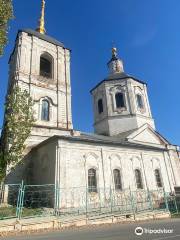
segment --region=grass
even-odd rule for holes
[[[175,213],[171,214],[171,217],[174,218],[180,218],[180,213]]]
[[[6,206],[8,207],[0,207],[0,220],[11,218],[15,218],[16,216],[16,207],[10,206]],[[43,209],[39,208],[23,208],[22,217],[38,216],[43,214]]]
[[[23,217],[38,216],[43,214],[43,209],[41,208],[23,208],[22,218]]]
[[[7,218],[17,217],[16,216],[16,207],[8,206],[10,207],[1,207],[0,210],[0,220]]]

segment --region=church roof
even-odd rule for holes
[[[114,136],[106,136],[97,134],[85,133],[82,132],[79,136],[65,136],[68,138],[75,141],[93,142],[95,143],[110,144],[118,146],[133,147],[147,148],[150,149],[166,149],[166,145],[171,145],[163,136],[153,129],[147,124],[145,124],[139,128],[133,129],[119,134]],[[138,138],[136,141],[136,137],[141,135],[142,136],[144,134],[145,139],[139,141]],[[148,131],[152,132],[149,136],[147,131]],[[151,140],[153,141],[149,141],[149,138],[153,139]],[[62,138],[62,135],[58,137]]]
[[[22,29],[24,30],[19,30],[16,38],[17,40],[19,33],[24,32],[34,36],[38,38],[53,44],[59,46],[63,48],[65,48],[64,44],[49,36],[45,34],[42,34],[34,30],[30,29]],[[10,63],[11,58],[14,53],[15,49],[15,46],[13,50],[13,51],[10,56],[9,61]],[[68,49],[67,47],[66,49]]]
[[[34,36],[38,38],[53,44],[64,48],[64,44],[49,36],[45,34],[42,34],[38,32],[31,29],[22,29],[24,30],[19,30],[18,34],[20,32],[25,32]]]
[[[71,141],[76,142],[92,143],[110,145],[120,146],[136,148],[151,149],[162,150],[166,150],[166,144],[161,145],[155,144],[146,144],[145,142],[131,141],[128,140],[129,136],[131,136],[137,132],[140,128],[138,129],[134,129],[120,134],[115,136],[107,136],[95,134],[88,133],[84,133],[82,132],[78,135],[55,135],[42,142],[38,145],[34,147],[35,149],[43,145],[55,140],[62,139]],[[155,131],[156,133],[154,134],[159,134]]]
[[[129,75],[124,72],[120,72],[122,73],[118,73],[111,75],[103,80],[99,83],[92,89],[91,90],[90,92],[93,93],[91,92],[104,82],[112,81],[117,80],[121,80],[131,78],[136,81],[143,84],[147,85],[148,84],[140,80],[133,76]]]
[[[86,133],[81,133],[80,138],[85,140],[85,139],[89,140],[100,141],[112,143],[116,143],[121,144],[128,142],[126,140],[126,138],[129,134],[134,132],[136,130],[132,130],[130,131],[116,135],[117,136],[108,136],[96,134]]]

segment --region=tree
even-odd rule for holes
[[[13,18],[13,11],[12,0],[0,0],[0,57],[3,53],[4,47],[7,43],[8,25],[9,20]]]
[[[0,178],[2,179],[5,175],[7,166],[14,166],[17,162],[21,161],[23,156],[23,152],[25,148],[25,141],[29,136],[34,122],[33,111],[33,103],[32,99],[27,91],[25,90],[22,91],[18,86],[14,86],[11,91],[7,98],[5,106],[5,119],[4,124],[1,141],[0,162]]]

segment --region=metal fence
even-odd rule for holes
[[[18,203],[19,199],[20,184],[13,184],[7,185],[1,184],[0,189],[0,221],[1,219],[10,218],[14,218],[18,217],[17,208]]]
[[[121,191],[117,191],[110,188],[101,188],[97,189],[97,192],[90,192],[84,187],[66,189],[58,188],[55,184],[45,185],[24,185],[22,181],[22,184],[15,184],[7,185],[1,184],[0,189],[0,219],[13,218],[26,218],[42,216],[48,216],[79,215],[83,215],[90,216],[98,214],[108,214],[115,213],[128,215],[143,212],[160,210],[165,211],[170,211],[172,214],[180,212],[180,197],[167,193],[162,189],[151,191],[139,190],[141,191],[132,191],[128,189]]]

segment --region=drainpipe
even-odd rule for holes
[[[149,192],[149,187],[148,187],[146,175],[145,170],[143,159],[143,154],[141,152],[141,159],[142,167],[144,175],[146,186],[146,187]]]
[[[172,174],[175,187],[176,185],[176,180],[173,167],[172,165],[170,153],[166,145],[167,150],[169,163],[172,171]]]
[[[168,170],[166,161],[165,152],[163,152],[165,165],[168,178],[169,185],[171,192],[173,191],[172,188],[170,179]]]

